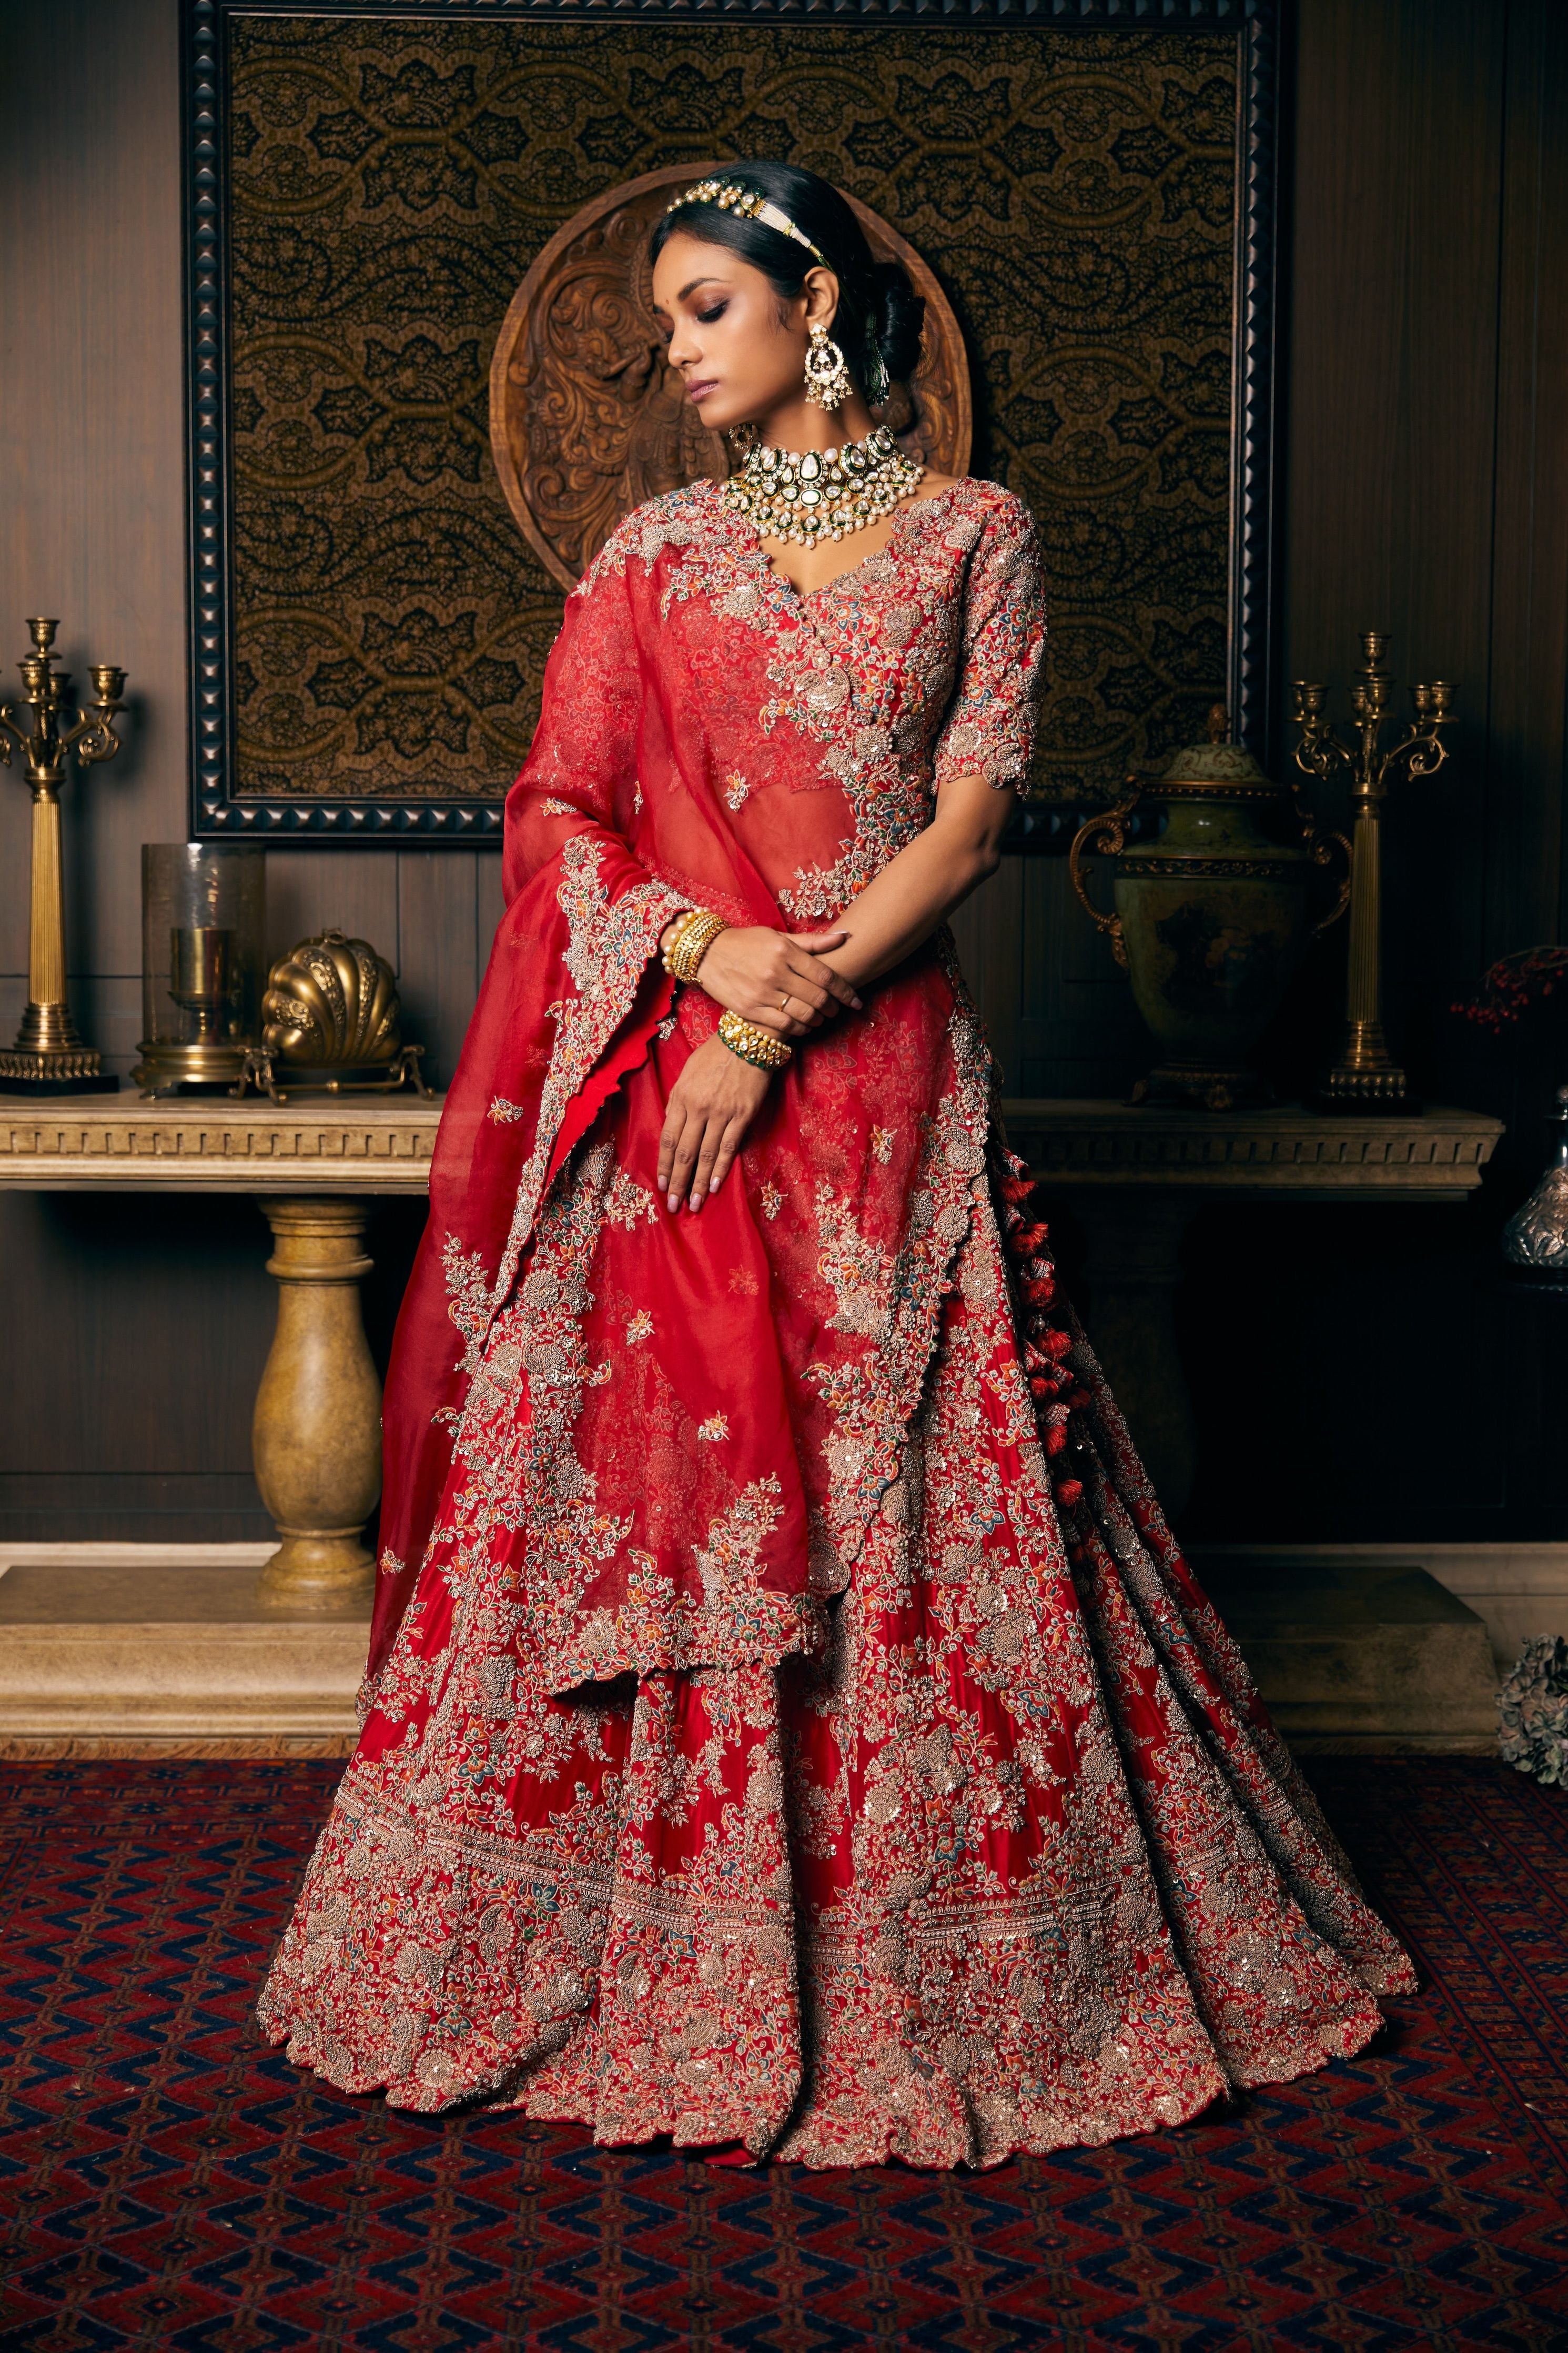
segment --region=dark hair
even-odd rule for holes
[[[859,388],[865,392],[874,353],[892,382],[907,382],[919,360],[924,304],[901,264],[876,262],[853,207],[831,184],[805,169],[763,160],[723,166],[713,176],[754,193],[781,208],[818,250],[839,281],[840,300],[833,332]],[[649,258],[656,261],[668,237],[679,228],[731,250],[763,271],[780,296],[797,297],[816,259],[786,234],[711,203],[682,204],[666,214],[653,232]]]

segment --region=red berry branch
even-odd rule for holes
[[[1568,973],[1568,946],[1539,946],[1503,956],[1489,968],[1475,998],[1456,1004],[1450,1008],[1477,1025],[1496,1031],[1519,1019],[1528,1008],[1551,997],[1559,981]]]

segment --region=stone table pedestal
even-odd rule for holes
[[[268,1271],[279,1282],[279,1322],[256,1401],[252,1437],[258,1485],[282,1539],[262,1571],[257,1597],[265,1609],[291,1616],[367,1608],[374,1573],[362,1534],[380,1488],[380,1389],[363,1327],[358,1285],[373,1263],[363,1249],[369,1204],[377,1197],[425,1193],[441,1101],[410,1096],[298,1103],[236,1103],[225,1097],[129,1103],[84,1097],[50,1109],[0,1107],[0,1187],[104,1192],[241,1192],[255,1198],[273,1229]]]

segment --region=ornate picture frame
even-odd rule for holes
[[[971,349],[978,471],[1011,480],[1037,506],[1056,581],[1054,745],[1016,846],[1055,848],[1132,766],[1192,736],[1207,703],[1224,695],[1236,734],[1265,751],[1269,732],[1279,0],[1198,0],[1123,13],[1105,0],[972,0],[963,20],[935,23],[916,0],[861,0],[821,16],[791,0],[647,0],[614,11],[564,0],[184,0],[192,838],[309,843],[495,843],[563,593],[512,524],[490,459],[484,395],[495,339],[528,267],[589,197],[660,164],[786,149],[898,221],[951,299]],[[973,231],[1026,182],[1057,189],[1064,229],[1053,242],[1018,218],[1031,260],[1059,279],[1037,297]],[[1019,375],[1022,341],[1068,351],[1079,298],[1146,337],[1139,351],[1082,336],[1067,394]],[[466,57],[508,42],[509,89],[532,72],[542,91],[485,111]],[[435,44],[457,59],[472,121],[460,155],[445,148]],[[1151,95],[1109,131],[1084,113],[1121,59]],[[1017,90],[1037,58],[1055,60],[1065,112],[1019,111]],[[503,187],[506,233],[486,227],[473,187]],[[462,252],[442,225],[464,206],[478,223]],[[548,104],[565,104],[578,128],[552,143]],[[331,193],[356,173],[352,216]]]

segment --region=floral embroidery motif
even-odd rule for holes
[[[738,771],[731,771],[725,778],[724,798],[727,806],[732,810],[738,810],[748,797],[750,787],[744,776]]]
[[[656,1224],[660,1214],[657,1198],[641,1186],[625,1169],[618,1169],[605,1200],[605,1214],[613,1226],[630,1229],[641,1219]]]
[[[637,1311],[628,1321],[626,1327],[626,1337],[628,1344],[636,1345],[651,1336],[654,1331],[654,1320],[647,1309]]]
[[[697,1434],[700,1440],[711,1442],[721,1441],[729,1437],[729,1421],[726,1413],[720,1411],[708,1417],[699,1425]]]

